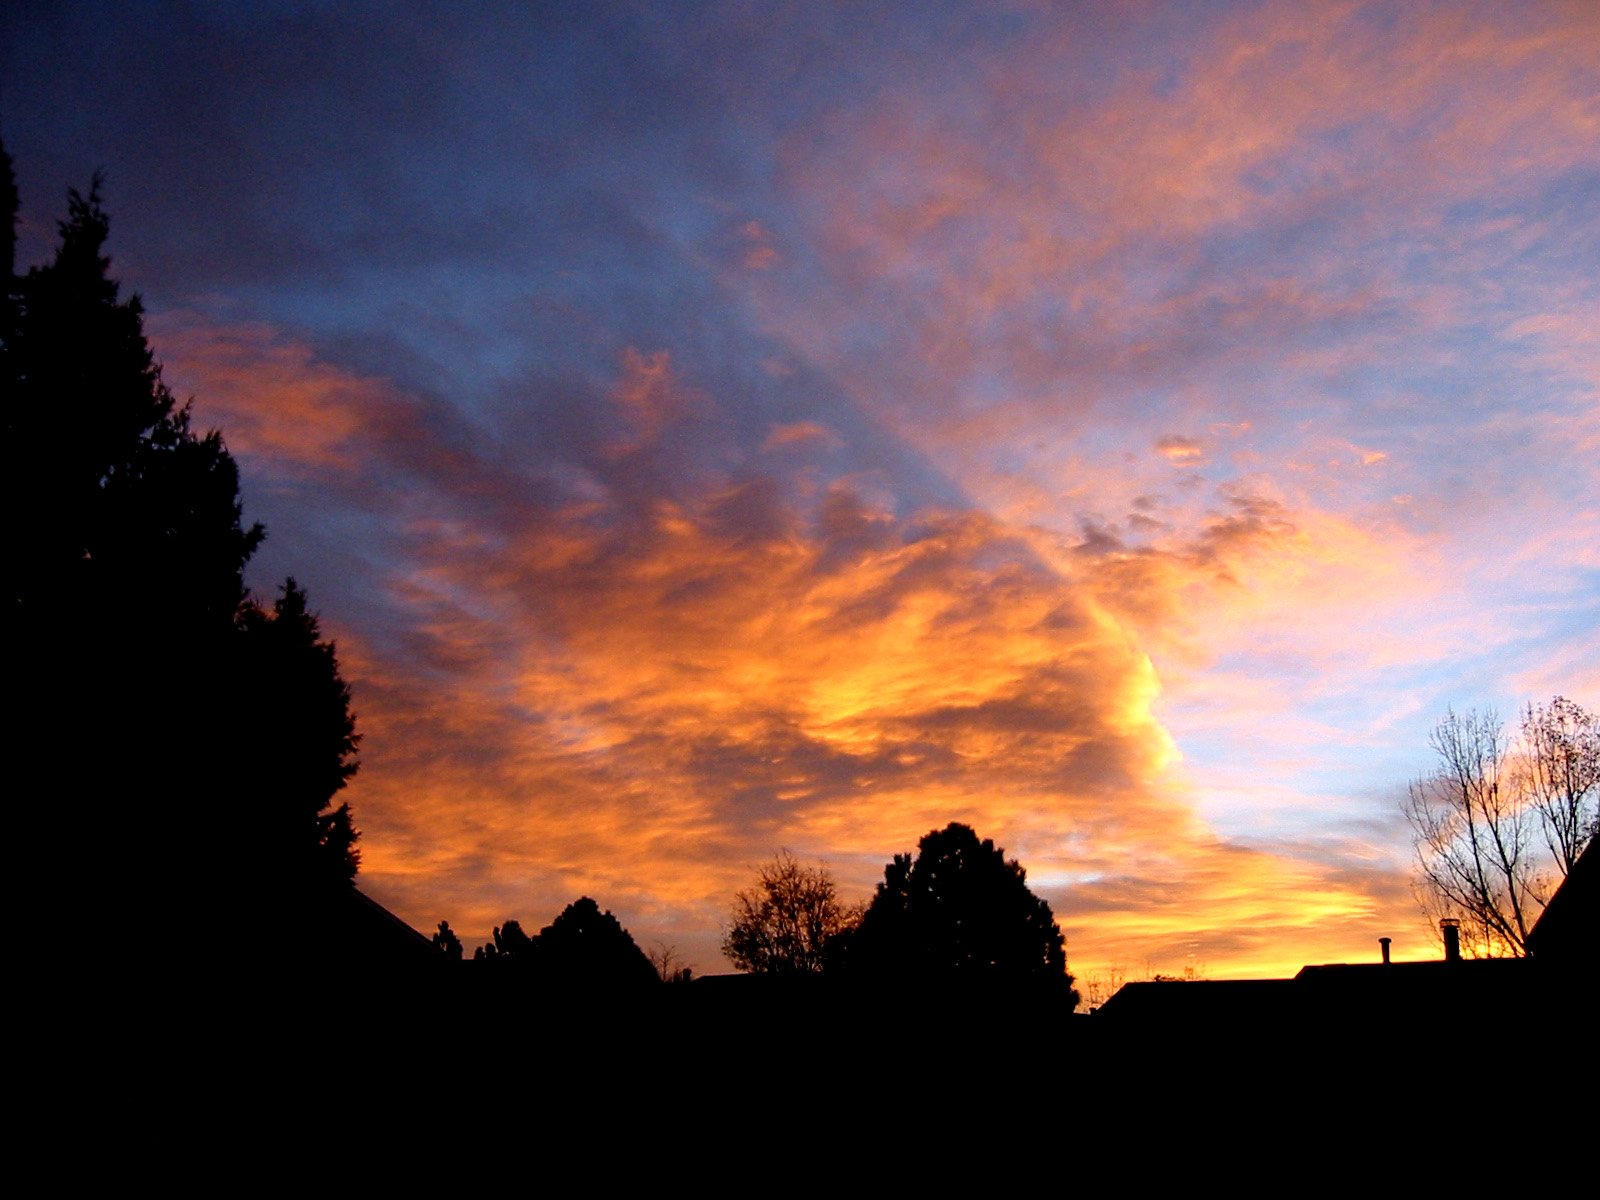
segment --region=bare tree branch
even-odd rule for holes
[[[1595,799],[1600,787],[1600,745],[1594,716],[1558,697],[1547,707],[1525,709],[1518,741],[1512,742],[1494,711],[1448,712],[1428,738],[1438,760],[1435,770],[1410,784],[1403,810],[1415,833],[1418,899],[1431,920],[1451,916],[1463,922],[1468,952],[1490,956],[1527,954],[1526,938],[1554,888],[1557,874],[1563,878],[1595,832]],[[1537,824],[1550,855],[1543,856],[1532,833]]]
[[[1522,717],[1522,735],[1526,758],[1526,789],[1541,815],[1545,839],[1563,877],[1568,874],[1577,857],[1594,835],[1600,798],[1600,721],[1576,704],[1557,695],[1547,706],[1527,706]]]
[[[786,848],[758,871],[757,886],[736,895],[732,923],[723,941],[723,952],[740,968],[757,973],[798,974],[822,971],[827,942],[859,921],[859,908],[846,908],[839,903],[833,879],[825,867],[804,868]]]

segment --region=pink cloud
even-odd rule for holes
[[[842,444],[839,437],[825,426],[814,421],[802,421],[774,426],[763,444],[764,450],[773,450],[785,447],[812,444],[835,446]]]

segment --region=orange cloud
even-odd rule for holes
[[[335,469],[350,464],[354,436],[372,422],[395,397],[380,382],[352,376],[317,361],[306,346],[280,339],[272,328],[259,322],[217,326],[196,313],[179,311],[150,318],[150,336],[166,358],[166,380],[180,396],[202,396],[201,421],[221,427],[233,454],[273,461],[279,468],[300,471]]]
[[[391,614],[381,627],[351,628],[324,611],[356,690],[364,763],[350,795],[365,833],[365,884],[421,928],[445,916],[470,939],[511,915],[542,921],[578,893],[596,894],[643,938],[668,937],[692,948],[702,971],[719,969],[714,938],[732,894],[778,845],[828,859],[849,894],[866,895],[888,857],[947,820],[967,820],[1020,855],[1060,908],[1079,967],[1138,957],[1163,965],[1199,951],[1214,971],[1254,973],[1319,943],[1312,932],[1387,912],[1392,895],[1309,860],[1227,846],[1208,833],[1185,796],[1175,745],[1156,714],[1162,686],[1139,632],[1142,617],[1173,610],[1196,588],[1239,587],[1240,571],[1265,572],[1304,531],[1281,507],[1242,496],[1184,553],[1047,557],[1031,536],[975,511],[893,512],[844,479],[810,493],[758,473],[710,473],[645,504],[592,473],[566,497],[540,491],[502,504],[498,526],[468,525],[451,515],[474,463],[440,458],[391,559],[367,567]],[[320,427],[376,456],[399,454],[384,407],[409,403],[377,381],[347,377],[272,338],[243,339],[217,331],[229,354],[255,347],[266,366],[303,361],[329,407]],[[675,374],[666,355],[627,352],[608,400],[628,415],[627,473],[641,469],[705,398]],[[266,456],[256,467],[292,479],[340,469],[279,401],[288,383],[273,370],[239,370],[229,410]],[[175,367],[195,377],[214,358],[196,327]],[[806,429],[781,440],[794,453],[824,441]]]
[[[687,416],[700,402],[700,398],[690,390],[680,386],[672,372],[670,356],[665,350],[647,354],[630,348],[624,352],[622,375],[612,390],[611,397],[623,417],[627,432],[611,444],[610,453],[620,456],[628,454],[640,445],[654,442],[666,426]]]
[[[1194,439],[1178,435],[1167,435],[1158,439],[1155,444],[1156,452],[1169,461],[1179,466],[1200,465],[1205,461],[1205,452],[1201,443]]]

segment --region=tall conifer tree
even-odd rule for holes
[[[348,884],[357,863],[349,807],[330,804],[354,770],[355,726],[336,658],[293,580],[271,609],[249,600],[242,573],[265,531],[242,520],[237,467],[218,433],[196,434],[188,407],[173,400],[145,338],[140,300],[122,299],[104,248],[109,229],[97,179],[86,196],[73,191],[53,259],[21,276],[8,269],[3,345],[5,523],[3,637],[21,718],[14,732],[28,793],[20,840],[23,847],[68,847],[65,871],[36,888],[53,896],[52,921],[115,923],[109,937],[118,950],[147,954],[149,924],[159,921],[189,954],[220,951],[224,928],[270,930],[276,910],[304,917],[317,885]],[[4,185],[15,240],[15,190],[7,157]]]

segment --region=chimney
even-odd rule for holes
[[[1446,962],[1457,962],[1461,961],[1459,934],[1459,921],[1454,918],[1444,918],[1439,921],[1444,944]]]
[[[1382,962],[1385,966],[1391,963],[1391,937],[1384,936],[1378,939],[1381,947]]]

